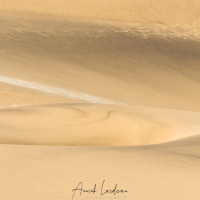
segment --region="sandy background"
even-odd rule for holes
[[[200,33],[199,25],[200,17],[200,4],[198,0],[178,1],[158,1],[100,0],[68,0],[52,1],[36,0],[24,1],[0,0],[0,158],[0,199],[11,200],[57,200],[72,199],[72,190],[79,182],[83,182],[85,188],[91,188],[96,182],[98,191],[103,180],[106,180],[106,187],[113,188],[117,182],[119,188],[128,189],[128,194],[108,195],[104,196],[88,194],[76,195],[75,199],[103,199],[158,200],[162,199],[171,200],[199,200],[200,159],[199,155],[200,111]]]

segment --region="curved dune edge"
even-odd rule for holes
[[[196,112],[136,106],[125,104],[121,104],[118,102],[95,97],[86,94],[81,95],[82,101],[78,100],[76,96],[80,99],[80,94],[70,91],[39,84],[6,77],[0,76],[1,101],[0,106],[0,144],[37,145],[49,145],[53,146],[57,145],[68,146],[134,146],[153,145],[191,136],[199,133],[200,127],[200,112]],[[95,99],[95,103],[91,102]]]
[[[91,103],[91,96],[86,95],[82,96],[85,101],[77,101],[75,97],[69,98],[72,91],[62,90],[39,84],[13,79],[6,77],[0,78],[0,82],[5,82],[0,84],[1,93],[0,116],[0,144],[24,145],[79,146],[134,146],[153,145],[191,136],[199,133],[200,127],[200,112],[196,112],[146,107],[127,105],[129,104],[120,104],[111,100],[111,104],[101,98],[95,98],[95,101],[99,100],[99,103]],[[10,106],[6,104],[10,101]]]
[[[55,104],[31,105],[0,109],[0,124],[1,128],[0,133],[0,138],[1,144],[39,145],[45,145],[84,146],[136,146],[162,143],[198,134],[200,129],[200,113],[198,112],[179,111],[166,109],[160,109],[129,106],[90,104],[92,103],[53,103]]]
[[[128,194],[120,194],[116,197],[129,200],[136,199],[147,200],[151,199],[158,200],[162,199],[167,200],[190,199],[195,200],[199,200],[199,183],[200,179],[199,158],[199,135],[181,140],[159,145],[140,147],[60,147],[16,145],[0,145],[1,163],[0,161],[1,174],[0,189],[1,187],[0,199],[35,199],[42,200],[58,198],[59,200],[72,199],[72,191],[81,181],[84,187],[88,189],[93,187],[97,183],[97,193],[91,197],[102,198],[100,191],[103,180],[106,180],[105,189],[113,188],[117,183],[119,189],[124,189],[128,190]],[[74,199],[83,199],[91,195],[83,194],[80,197],[77,193]],[[17,184],[11,185],[14,179]],[[110,194],[105,196],[110,199]]]

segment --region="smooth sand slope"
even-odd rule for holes
[[[200,3],[196,0],[181,1],[177,0],[171,1],[151,0],[145,1],[115,0],[102,1],[92,0],[65,0],[56,1],[36,0],[24,1],[0,0],[0,187],[0,200],[59,200],[72,199],[73,195],[72,191],[81,181],[85,190],[93,189],[97,183],[96,194],[75,192],[74,199],[107,199],[150,200],[200,200],[199,190],[200,172],[199,154],[200,144],[200,26]],[[114,189],[116,184],[119,189],[129,191],[126,193],[101,195],[101,186],[105,179],[103,190]]]
[[[136,199],[147,200],[151,199],[176,200],[181,199],[186,200],[190,199],[195,200],[199,199],[199,184],[200,179],[199,158],[199,136],[186,139],[161,145],[134,147],[66,147],[2,145],[0,149],[1,157],[0,168],[1,166],[1,191],[0,195],[1,199],[39,199],[43,200],[56,199],[60,200],[72,199],[72,191],[82,180],[84,189],[93,189],[96,182],[97,186],[95,195],[84,193],[80,196],[77,192],[74,198],[79,200],[84,199]],[[109,195],[100,196],[102,181],[106,180],[103,192],[107,189],[114,188],[117,183],[119,189],[129,190],[127,194]]]

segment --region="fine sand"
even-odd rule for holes
[[[39,0],[17,0],[0,0],[0,188],[0,200],[37,200],[106,199],[149,200],[200,200],[200,161],[200,28],[200,4],[198,0],[164,0],[138,0],[134,1],[128,0]],[[117,194],[101,194],[104,190],[114,189],[117,183],[117,189],[128,191]],[[84,189],[91,192],[72,192],[81,181]],[[91,191],[96,183],[96,194]],[[102,184],[105,179],[103,190],[101,192]]]

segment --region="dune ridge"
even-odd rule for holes
[[[140,107],[119,105],[105,105],[86,103],[75,103],[62,103],[42,104],[18,106],[11,108],[1,108],[0,124],[1,128],[0,133],[0,140],[2,144],[38,145],[87,146],[129,146],[133,145],[138,146],[143,145],[164,143],[169,141],[200,134],[200,127],[199,125],[200,113],[198,112],[179,111],[166,109],[161,109]],[[14,130],[15,135],[11,134]]]
[[[68,199],[72,199],[72,191],[82,180],[84,188],[93,188],[94,184],[97,184],[97,192],[94,197],[86,194],[81,195],[77,194],[74,199],[84,199],[93,197],[101,199],[100,190],[103,180],[107,180],[105,188],[114,188],[117,183],[119,188],[128,190],[127,194],[119,194],[116,198],[129,199],[136,199],[147,200],[151,199],[158,200],[162,199],[166,200],[170,199],[175,200],[182,199],[186,200],[190,199],[195,200],[199,200],[199,187],[198,183],[200,179],[199,174],[199,135],[181,140],[160,145],[133,147],[72,147],[44,146],[10,145],[1,145],[0,151],[2,156],[1,157],[0,167],[2,171],[0,186],[1,190],[0,197],[4,199],[40,199],[47,200],[52,198],[61,200]],[[113,196],[106,195],[104,198],[113,198]],[[13,180],[18,184],[12,185]]]

